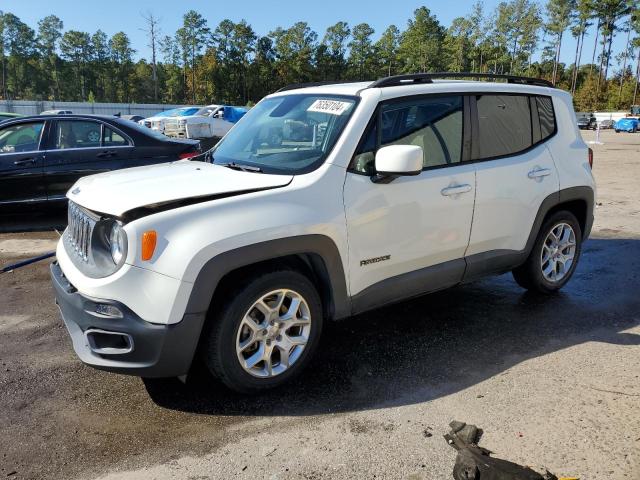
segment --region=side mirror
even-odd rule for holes
[[[423,164],[423,150],[421,146],[407,145],[390,145],[379,149],[376,154],[375,159],[375,166],[377,173],[370,179],[375,183],[388,183],[400,176],[413,176],[418,175],[422,172]]]

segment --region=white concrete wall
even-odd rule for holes
[[[184,106],[185,105],[152,104],[99,103],[77,102],[59,102],[27,100],[2,100],[0,103],[0,111],[15,113],[26,115],[36,115],[46,110],[52,110],[57,109],[70,110],[74,113],[81,114],[94,114],[113,115],[119,113],[123,115],[140,115],[144,117],[148,117],[162,111]]]

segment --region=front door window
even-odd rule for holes
[[[44,122],[33,122],[29,123],[23,123],[15,125],[11,125],[4,128],[0,129],[0,154],[29,152],[38,150],[41,136],[43,130]]]

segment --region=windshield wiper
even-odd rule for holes
[[[260,167],[247,165],[243,164],[239,164],[234,162],[230,162],[228,163],[218,164],[218,165],[236,170],[239,170],[249,172],[258,173],[262,173],[262,169]]]

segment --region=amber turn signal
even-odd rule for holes
[[[151,259],[154,253],[156,247],[157,239],[157,232],[154,230],[150,230],[144,232],[142,236],[142,242],[141,257],[143,261],[147,261]]]

